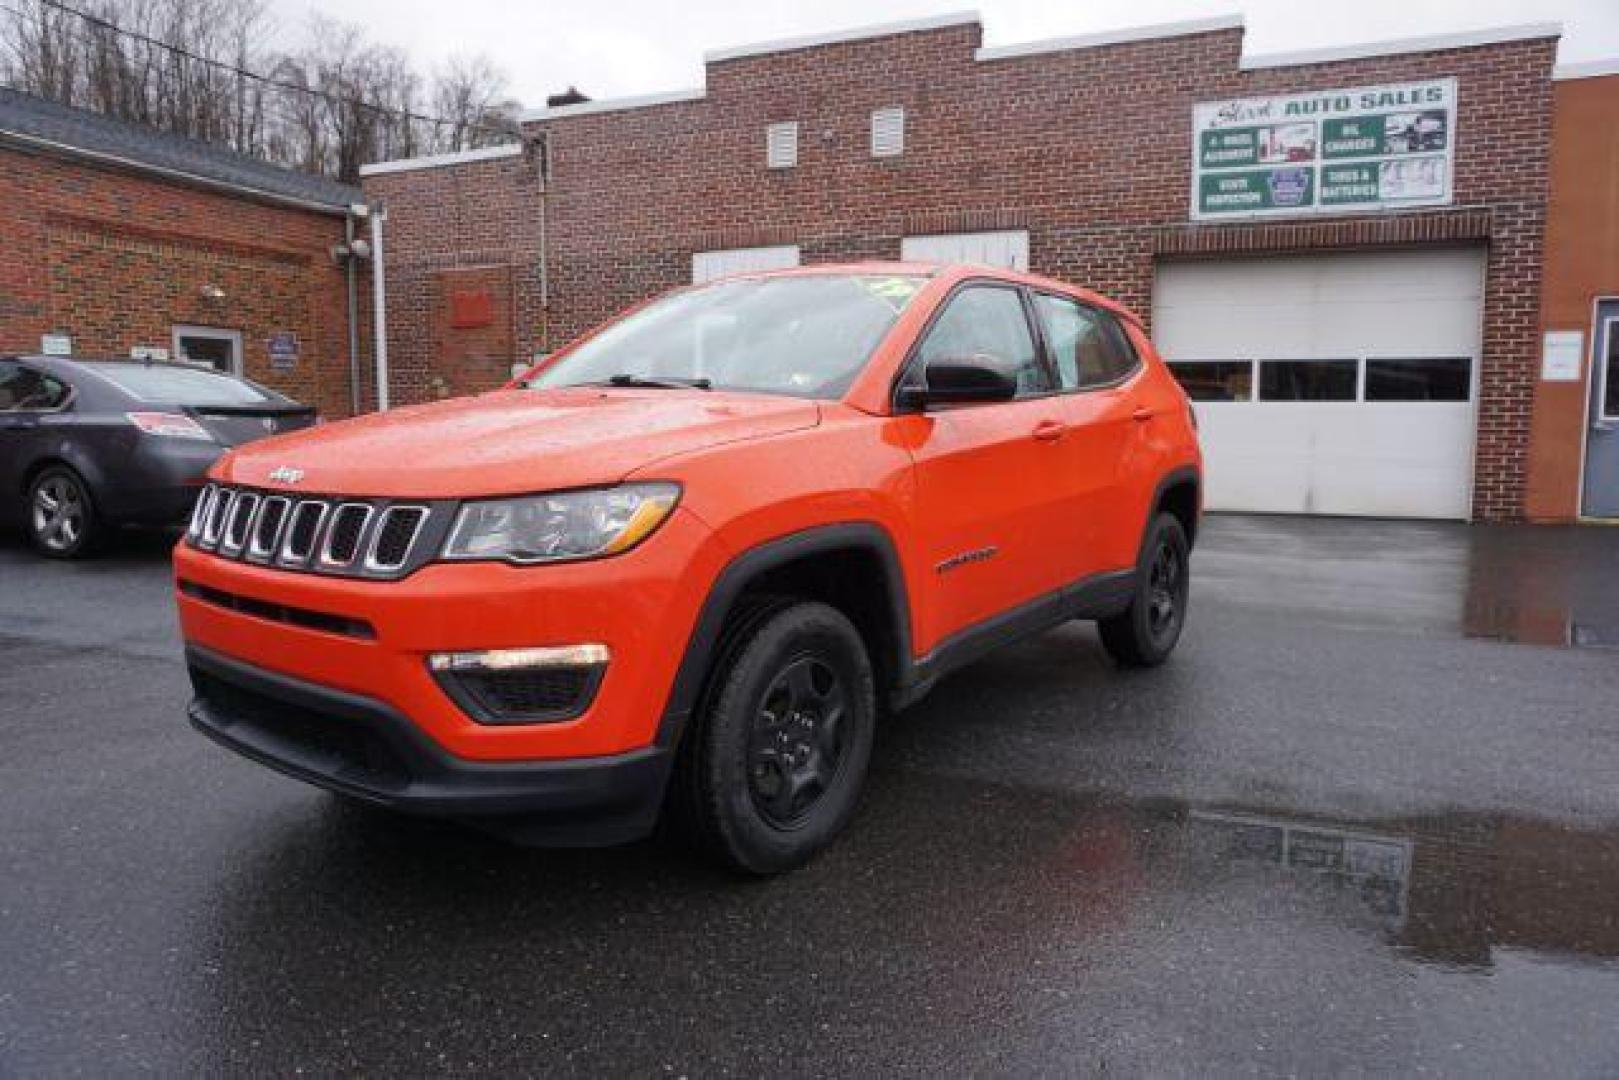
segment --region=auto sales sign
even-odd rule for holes
[[[1354,212],[1449,204],[1452,200],[1456,104],[1456,80],[1439,80],[1312,92],[1284,96],[1199,103],[1193,109],[1193,182],[1190,214],[1194,220]]]

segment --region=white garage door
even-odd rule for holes
[[[902,238],[901,256],[904,261],[972,263],[1023,271],[1028,271],[1029,238],[1027,231],[1021,230],[911,236]]]
[[[1154,339],[1196,404],[1207,462],[1207,504],[1211,509],[1432,518],[1467,518],[1470,508],[1484,273],[1482,250],[1460,249],[1428,252],[1388,252],[1159,265],[1154,296]]]
[[[692,280],[697,284],[734,274],[791,268],[800,265],[800,248],[796,245],[775,246],[720,250],[694,253],[692,259]]]

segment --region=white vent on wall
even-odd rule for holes
[[[773,169],[784,169],[796,166],[798,157],[798,124],[793,122],[769,124],[766,129],[766,147],[767,167]]]
[[[905,124],[905,110],[901,107],[891,107],[875,110],[871,115],[871,152],[874,157],[898,156],[904,152]]]

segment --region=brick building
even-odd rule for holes
[[[1240,20],[1222,19],[985,49],[978,18],[966,14],[709,53],[704,88],[542,109],[525,118],[525,145],[366,167],[363,186],[386,210],[389,343],[395,396],[410,401],[492,386],[519,360],[548,351],[647,294],[723,272],[827,260],[916,258],[1008,263],[1085,284],[1120,298],[1141,313],[1198,403],[1210,460],[1209,501],[1214,508],[1491,519],[1524,517],[1530,416],[1541,361],[1538,317],[1558,28],[1538,26],[1279,56],[1245,56]]]
[[[1526,515],[1533,520],[1567,521],[1579,518],[1619,518],[1619,61],[1559,67],[1554,84],[1555,113],[1542,311],[1542,368],[1536,390],[1530,449]]]
[[[166,135],[0,88],[0,248],[0,352],[70,351],[77,356],[126,357],[136,351],[213,362],[317,407],[327,417],[351,413],[350,324],[359,332],[361,386],[368,387],[369,268],[356,267],[356,310],[350,311],[345,267],[334,258],[333,248],[346,241],[350,206],[364,199],[359,189],[282,169],[205,144]]]

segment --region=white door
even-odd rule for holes
[[[1023,230],[1001,231],[912,236],[902,238],[901,256],[904,261],[978,264],[1021,271],[1028,271],[1029,235]]]
[[[696,284],[735,274],[790,268],[800,265],[800,248],[796,245],[775,246],[720,250],[694,253],[692,260],[692,281]]]
[[[1479,248],[1160,264],[1154,294],[1154,340],[1195,402],[1206,459],[1208,508],[1244,511],[1464,519],[1470,515],[1479,359],[1481,354],[1484,256]]]

